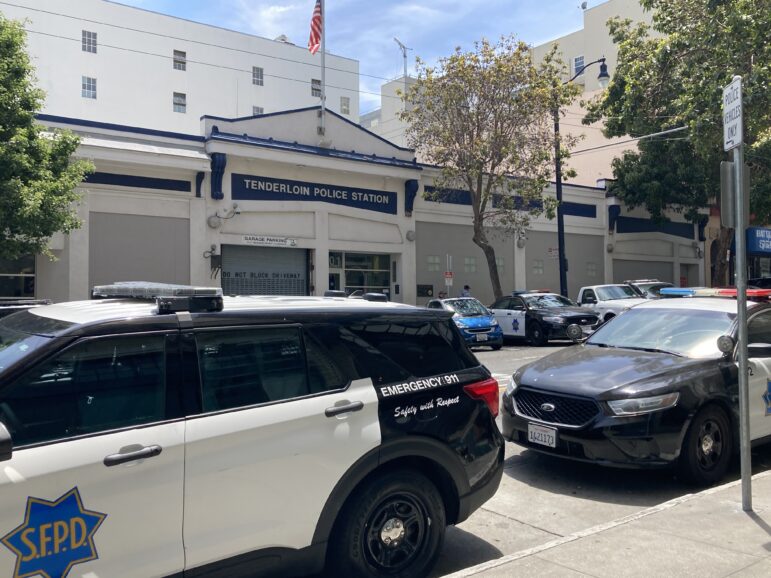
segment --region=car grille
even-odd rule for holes
[[[472,328],[466,327],[465,330],[470,333],[488,333],[493,329],[490,327],[474,327]]]
[[[599,408],[596,402],[590,399],[543,393],[525,388],[519,388],[514,396],[515,408],[516,413],[522,417],[531,418],[542,422],[578,428],[587,424],[599,413]],[[542,409],[543,404],[550,404],[554,406],[554,411],[546,411]]]

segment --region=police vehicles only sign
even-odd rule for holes
[[[742,144],[743,127],[742,116],[742,98],[741,77],[734,77],[733,81],[723,89],[723,108],[724,142],[724,151],[728,151]]]

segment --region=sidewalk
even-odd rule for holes
[[[740,481],[686,495],[620,519],[579,532],[451,574],[444,578],[548,576],[571,577],[586,576],[615,578],[621,576],[667,577],[672,576],[724,577],[728,576],[771,577],[771,470],[753,476],[752,483],[753,512],[742,511]]]

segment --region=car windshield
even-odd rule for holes
[[[722,335],[728,334],[736,314],[718,311],[687,309],[637,308],[632,308],[600,328],[585,343],[591,346],[660,351],[690,358],[718,358],[722,356],[717,346],[717,339]]]
[[[673,285],[669,283],[648,283],[646,284],[638,284],[638,286],[644,294],[650,295],[658,297],[662,288],[668,287],[672,287]]]
[[[476,316],[489,315],[488,311],[477,299],[450,299],[443,302],[450,310],[462,316]]]
[[[552,294],[538,294],[525,296],[524,299],[530,308],[539,309],[561,307],[568,307],[576,305],[572,301],[560,295]]]
[[[6,369],[37,348],[48,342],[50,338],[40,336],[22,332],[15,330],[0,322],[0,375]]]
[[[631,298],[639,298],[639,297],[632,288],[626,285],[610,285],[612,286],[599,287],[595,289],[599,299],[603,301],[624,299]]]

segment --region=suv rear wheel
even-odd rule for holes
[[[446,521],[443,501],[435,485],[424,476],[414,471],[398,470],[374,478],[356,492],[343,510],[331,538],[332,545],[330,563],[337,576],[364,576],[406,578],[420,577],[428,574],[436,562],[443,543]]]

